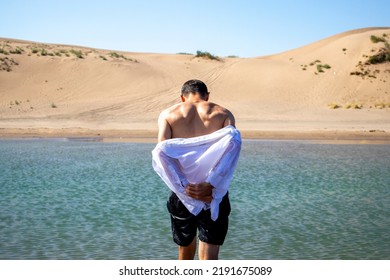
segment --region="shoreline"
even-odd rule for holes
[[[157,130],[113,129],[98,129],[76,128],[63,128],[59,129],[47,128],[0,128],[0,139],[67,139],[73,141],[89,141],[112,142],[133,142],[156,143],[157,134]],[[390,144],[390,133],[383,130],[369,130],[361,131],[339,130],[274,130],[241,130],[242,140],[307,140],[315,142],[338,143],[376,144]]]

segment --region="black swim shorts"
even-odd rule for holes
[[[197,229],[199,230],[198,237],[200,241],[215,245],[223,245],[228,229],[228,219],[231,209],[228,194],[224,196],[219,206],[219,215],[217,221],[212,221],[211,216],[210,209],[206,210],[203,210],[196,216],[190,213],[180,200],[175,193],[172,192],[167,203],[167,207],[171,217],[171,222],[173,238],[175,243],[181,246],[186,246],[190,245],[196,235]]]

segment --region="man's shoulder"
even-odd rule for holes
[[[176,120],[180,119],[184,116],[182,115],[186,115],[189,110],[186,105],[188,104],[181,103],[177,103],[179,104],[175,104],[170,107],[167,108],[161,112],[160,117],[166,120],[170,123]]]
[[[209,102],[209,105],[212,111],[218,113],[223,114],[230,115],[231,113],[228,109],[218,104]]]
[[[179,103],[180,104],[175,104],[165,109],[161,112],[161,115],[166,116],[167,116],[179,110],[181,104]]]
[[[212,111],[211,116],[214,116],[219,119],[222,120],[223,126],[224,127],[228,125],[232,125],[235,126],[235,120],[234,116],[231,112],[231,111],[224,107],[220,105],[213,103],[212,102],[213,109],[210,111]]]

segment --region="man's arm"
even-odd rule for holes
[[[171,127],[166,118],[167,113],[168,112],[164,111],[160,114],[158,121],[158,129],[159,127],[158,136],[158,142],[173,138],[172,137],[172,131]]]

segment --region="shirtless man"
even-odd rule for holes
[[[207,87],[202,81],[196,80],[189,80],[182,86],[181,95],[182,103],[177,104],[163,111],[160,115],[158,121],[159,130],[158,137],[158,142],[173,138],[187,138],[205,135],[209,134],[229,125],[235,126],[235,119],[231,112],[224,108],[214,103],[208,102],[209,94]],[[220,205],[220,217],[215,221],[210,220],[210,212],[201,213],[196,217],[190,214],[173,192],[168,202],[168,209],[171,214],[172,228],[174,239],[179,246],[179,259],[193,259],[196,251],[196,237],[193,233],[200,224],[209,228],[203,230],[199,227],[200,232],[199,237],[199,246],[198,251],[199,259],[218,259],[219,249],[225,238],[228,226],[228,216],[230,213],[230,206],[228,195],[226,195]],[[208,183],[201,183],[199,184],[188,184],[186,187],[186,193],[191,197],[206,202],[211,202],[213,186]],[[183,218],[177,215],[178,211],[186,220],[189,215],[193,216],[183,225]],[[209,231],[212,236],[207,236]]]

